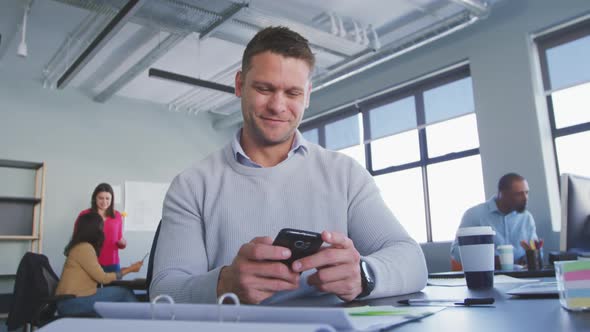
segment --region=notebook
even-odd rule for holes
[[[357,308],[296,307],[276,307],[257,305],[220,305],[212,304],[122,303],[96,302],[95,309],[102,318],[116,319],[165,320],[234,323],[248,323],[301,324],[325,326],[329,326],[338,331],[377,331],[407,322],[421,319],[444,309],[439,307],[420,307],[368,306]]]
[[[231,323],[186,321],[140,320],[118,319],[101,319],[79,318],[62,318],[42,327],[38,332],[52,332],[75,331],[94,332],[117,331],[131,331],[152,332],[175,331],[196,331],[219,332],[274,332],[278,331],[283,332],[337,332],[334,328],[328,325],[316,324],[257,323]]]
[[[558,296],[557,281],[552,281],[550,282],[540,282],[527,284],[518,286],[507,291],[506,293],[510,295],[521,296]]]

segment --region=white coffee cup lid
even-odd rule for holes
[[[457,232],[457,236],[466,236],[485,235],[495,235],[495,231],[493,230],[491,226],[478,226],[476,227],[467,227],[459,228]]]
[[[501,245],[497,247],[498,250],[507,249],[513,249],[513,245],[507,244],[509,245]]]

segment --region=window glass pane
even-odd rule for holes
[[[468,208],[485,201],[484,193],[482,172],[480,155],[478,155],[435,164],[427,166],[428,174],[428,182],[430,201],[430,209],[433,241],[449,241],[453,240],[463,214]]]
[[[467,77],[435,88],[424,92],[424,102],[426,123],[431,123],[440,121],[466,114],[474,112],[474,106],[472,84],[471,77]]]
[[[349,156],[356,160],[358,162],[364,167],[366,167],[365,158],[365,154],[364,145],[358,145],[350,147],[343,149],[338,151]]]
[[[326,136],[326,148],[335,151],[352,146],[360,144],[360,135],[359,126],[360,114],[356,114],[346,118],[327,124],[325,128]]]
[[[315,128],[302,132],[302,136],[307,140],[313,143],[318,144],[319,144],[319,130],[316,128]]]
[[[552,90],[558,89],[575,84],[587,81],[590,81],[590,55],[590,35],[571,42],[546,50],[547,57],[550,85]]]
[[[555,117],[556,127],[561,128],[586,122],[590,122],[590,83],[587,83],[570,88],[558,91],[552,94],[552,100],[554,113]]]
[[[559,163],[559,169],[561,173],[570,173],[590,177],[590,157],[588,156],[587,147],[590,146],[590,131],[580,133],[556,138],[555,140],[558,163]]]
[[[444,155],[450,153],[463,151],[479,147],[478,133],[477,128],[476,117],[474,113],[468,115],[438,123],[426,127],[426,131],[428,151],[428,155],[430,158]]]
[[[366,137],[370,140],[376,139],[409,130],[417,127],[414,96],[402,99],[389,104],[384,105],[369,111],[368,115],[370,124],[370,137]]]
[[[406,164],[406,163],[418,161],[420,158],[420,152],[418,136],[418,130],[412,130],[406,132],[384,138],[371,142],[371,146],[372,164],[373,170],[379,170],[390,166]]]
[[[421,170],[419,167],[407,170],[387,174],[375,177],[376,184],[380,188],[383,199],[412,238],[419,242],[426,242],[426,227],[424,203],[424,199]]]

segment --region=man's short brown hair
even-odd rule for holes
[[[254,36],[247,45],[242,58],[242,73],[245,75],[250,68],[252,56],[268,51],[286,57],[294,58],[303,60],[308,64],[310,71],[310,78],[315,66],[315,57],[309,46],[308,40],[296,32],[286,27],[280,26],[275,27],[268,27],[261,30]]]

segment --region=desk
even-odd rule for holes
[[[491,308],[481,307],[450,307],[432,316],[426,318],[419,322],[407,324],[394,329],[399,332],[420,331],[451,331],[455,332],[464,331],[490,332],[505,331],[556,331],[590,331],[590,312],[581,313],[569,312],[561,307],[558,299],[552,298],[519,299],[506,294],[504,292],[519,285],[517,284],[499,284],[493,289],[485,291],[472,291],[464,287],[446,287],[428,286],[423,292],[404,296],[372,300],[368,301],[364,304],[378,305],[395,304],[397,300],[411,298],[454,298],[477,297],[492,297],[496,299],[495,307]]]
[[[428,286],[421,292],[408,295],[348,303],[344,303],[334,296],[326,295],[291,301],[285,305],[316,306],[351,306],[374,305],[396,305],[398,300],[413,298],[433,298],[495,297],[496,301],[494,307],[450,307],[442,311],[418,321],[395,327],[390,331],[399,332],[412,332],[447,331],[458,332],[467,331],[484,332],[511,331],[522,332],[526,331],[551,332],[563,331],[572,332],[590,330],[590,312],[579,313],[567,311],[560,306],[559,300],[554,298],[546,299],[539,298],[531,299],[525,299],[513,298],[504,292],[520,284],[499,284],[493,289],[482,291],[472,291],[464,287],[446,287]],[[141,323],[156,326],[162,322],[141,321]]]
[[[450,287],[428,286],[421,292],[402,296],[392,297],[355,302],[344,304],[337,298],[329,295],[318,297],[313,301],[301,299],[290,301],[288,305],[315,306],[326,305],[330,306],[397,305],[398,300],[413,298],[430,298],[434,299],[449,298],[484,297],[494,297],[496,301],[493,307],[450,307],[420,321],[410,323],[393,328],[391,332],[414,332],[445,331],[460,332],[464,331],[485,332],[511,331],[520,332],[528,331],[545,332],[560,332],[590,331],[590,312],[577,313],[567,311],[561,307],[558,298],[548,298],[523,299],[504,294],[508,290],[523,284],[498,284],[493,289],[481,291],[473,291],[463,287]],[[555,280],[547,278],[543,281]]]
[[[527,270],[510,270],[512,271],[498,270],[494,271],[494,275],[505,275],[517,278],[536,278],[551,277],[555,277],[555,269],[543,269],[541,270],[535,270],[531,271]],[[463,271],[453,271],[449,272],[430,273],[428,278],[460,278],[464,277]]]

